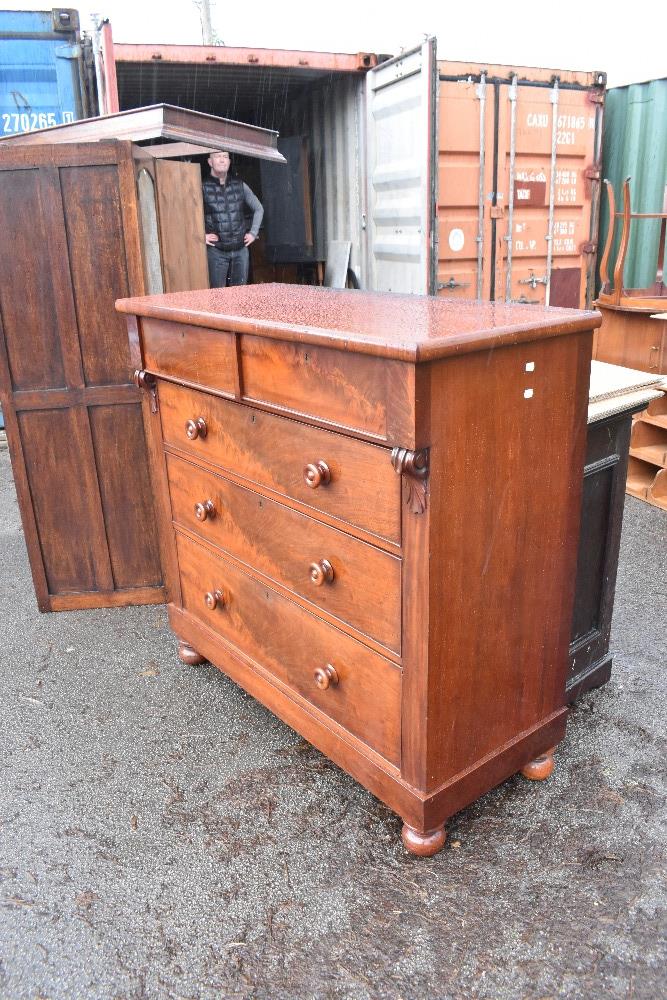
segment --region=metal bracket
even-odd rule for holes
[[[525,284],[530,285],[533,290],[537,287],[538,284],[543,284],[546,286],[548,282],[548,278],[546,275],[541,277],[536,277],[534,273],[531,271],[530,277],[525,279],[521,279],[517,282],[520,284]]]
[[[437,287],[438,291],[446,289],[451,290],[458,288],[462,288],[469,287],[470,283],[466,282],[459,282],[455,280],[453,276],[447,282],[443,283],[438,283]]]

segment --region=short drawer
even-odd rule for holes
[[[251,578],[222,557],[217,557],[198,544],[177,533],[177,542],[184,609],[222,636],[248,657],[366,743],[392,763],[399,765],[401,669],[334,627],[326,624],[289,600]]]
[[[232,396],[235,392],[238,379],[235,335],[229,332],[213,330],[191,325],[144,318],[141,321],[145,366],[149,371],[177,378],[183,381],[206,385]]]
[[[168,454],[167,464],[174,521],[219,546],[247,565],[270,577],[295,593],[400,655],[400,629],[401,559],[295,510],[210,473],[191,463]]]
[[[408,391],[405,385],[406,366],[396,361],[306,344],[287,343],[262,337],[244,335],[240,340],[241,378],[244,399],[278,407],[294,416],[309,418],[385,441],[390,437],[390,426],[397,420],[394,410]]]
[[[160,411],[165,442],[241,477],[329,516],[351,524],[389,541],[400,543],[400,478],[392,468],[389,450],[205,393],[163,381],[159,385]]]

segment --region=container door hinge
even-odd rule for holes
[[[604,91],[596,90],[592,90],[588,92],[588,98],[591,103],[600,105],[604,104],[604,98],[605,96]]]
[[[590,241],[585,241],[580,246],[580,253],[585,254],[596,254],[598,247],[597,243]]]
[[[157,381],[155,375],[144,370],[135,370],[134,375],[134,382],[140,389],[148,391],[151,397],[150,404],[150,410],[154,415],[158,412],[157,389]]]
[[[586,168],[584,175],[587,180],[595,180],[599,181],[601,177],[601,171],[599,166],[594,166]]]
[[[55,48],[56,57],[61,59],[76,60],[80,58],[82,53],[81,46],[77,44],[72,45],[60,45]]]

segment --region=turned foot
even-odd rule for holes
[[[554,748],[552,748],[526,765],[521,770],[521,774],[526,778],[530,780],[539,781],[549,778],[554,769],[554,760],[553,758]]]
[[[402,830],[402,838],[404,845],[409,852],[419,856],[429,857],[437,853],[444,845],[447,835],[444,825],[434,831],[427,833],[422,833],[406,824],[404,824]]]
[[[206,662],[206,658],[202,656],[191,646],[187,643],[179,639],[178,652],[178,658],[184,663],[188,665],[197,665]]]

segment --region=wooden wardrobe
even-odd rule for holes
[[[149,479],[139,389],[133,384],[126,325],[114,308],[114,300],[132,295],[208,287],[199,164],[169,158],[223,147],[278,160],[276,133],[162,105],[1,140],[0,150],[0,396],[38,606],[43,611],[164,602],[165,596]]]

